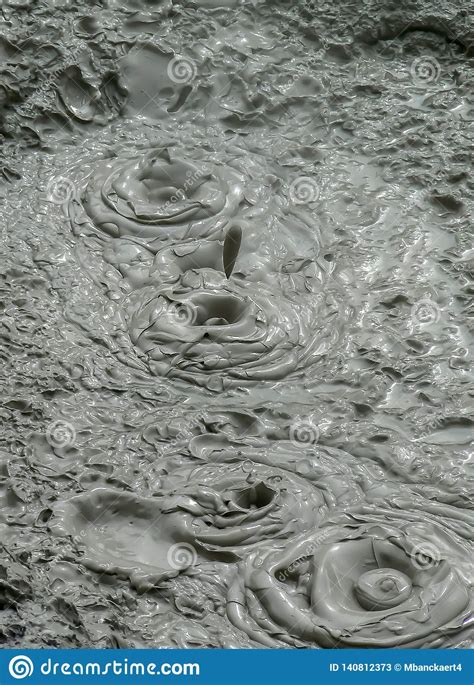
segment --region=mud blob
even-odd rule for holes
[[[101,232],[113,237],[133,236],[153,245],[169,239],[180,240],[195,236],[203,237],[218,232],[237,211],[243,199],[242,188],[243,177],[229,166],[206,163],[196,163],[189,161],[175,151],[164,148],[156,150],[128,159],[117,159],[103,162],[91,176],[82,198],[83,206],[94,227]],[[73,223],[77,220],[73,211]],[[73,209],[77,210],[77,202]]]
[[[323,517],[327,509],[323,493],[302,478],[277,469],[260,465],[249,470],[246,461],[232,465],[209,465],[175,470],[163,483],[164,491],[171,493],[166,496],[163,511],[173,518],[175,529],[183,539],[192,540],[193,544],[210,552],[219,552],[239,558],[247,551],[265,541],[291,539],[295,534],[318,524]]]
[[[157,500],[106,488],[96,488],[88,493],[74,497],[56,506],[49,528],[57,535],[71,537],[78,554],[77,560],[93,571],[127,577],[136,588],[145,589],[175,575],[187,566],[182,561],[174,564],[174,552],[190,553],[186,547],[179,548],[179,541],[163,516]]]
[[[253,287],[227,280],[223,274],[201,280],[193,287],[193,282],[183,280],[172,289],[145,288],[131,295],[128,306],[130,339],[145,356],[152,372],[156,375],[178,377],[217,391],[228,384],[282,379],[308,363],[321,352],[321,341],[314,335],[317,316],[317,302],[297,303],[287,299],[261,284]]]
[[[241,565],[229,592],[228,613],[230,620],[257,642],[273,647],[286,645],[296,646],[392,648],[397,647],[447,647],[467,629],[472,607],[471,579],[472,570],[463,558],[467,549],[454,533],[450,539],[440,525],[429,522],[397,520],[397,515],[381,517],[381,512],[374,508],[373,522],[358,525],[346,517],[307,536],[302,536],[290,546],[259,555],[252,553]]]
[[[389,568],[378,568],[363,573],[354,584],[354,593],[360,605],[367,611],[388,609],[398,605],[410,597],[412,590],[412,583],[409,577],[402,572]]]
[[[119,238],[107,241],[103,253],[104,259],[118,270],[131,288],[136,289],[154,284],[176,283],[187,272],[213,272],[225,273],[226,249],[225,236],[238,234],[241,239],[238,250],[232,255],[233,279],[240,281],[264,282],[285,292],[300,294],[322,291],[328,275],[319,258],[320,239],[317,227],[304,213],[288,213],[272,221],[267,217],[244,218],[251,212],[244,210],[237,219],[229,221],[223,230],[206,239],[175,241],[157,251],[151,246],[140,243],[134,238]],[[232,248],[237,244],[232,240]]]
[[[151,271],[152,275],[157,279],[163,283],[170,282],[177,282],[187,271],[198,271],[207,270],[223,272],[223,242],[215,240],[201,240],[199,241],[190,241],[183,244],[165,248],[156,254]]]
[[[206,560],[234,560],[242,558],[246,552],[264,541],[291,539],[296,534],[315,526],[325,515],[327,508],[323,493],[300,477],[289,474],[279,469],[261,466],[248,471],[245,464],[219,466],[214,465],[182,467],[164,477],[155,497],[144,497],[117,490],[98,488],[55,506],[49,527],[55,535],[71,537],[80,562],[93,571],[128,577],[135,587],[143,588],[158,584],[190,566]],[[190,562],[187,566],[184,562],[188,555]]]

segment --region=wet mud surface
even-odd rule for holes
[[[5,0],[0,6],[0,422],[0,643],[6,647],[223,647],[228,648],[467,647],[472,639],[472,395],[473,22],[470,7],[448,2],[395,3],[136,0],[92,2]]]

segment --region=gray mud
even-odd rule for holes
[[[472,370],[472,275],[473,7],[453,2],[267,2],[263,0],[62,1],[4,0],[0,6],[0,353],[1,357],[0,530],[0,643],[6,647],[469,647],[472,616],[473,375]]]

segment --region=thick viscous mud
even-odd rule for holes
[[[0,7],[0,393],[0,641],[4,646],[306,648],[469,646],[472,627],[472,439],[472,246],[473,13],[453,2],[271,2],[264,0],[134,0],[85,3],[5,0]]]

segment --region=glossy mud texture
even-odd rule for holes
[[[0,359],[0,643],[7,647],[216,647],[235,648],[466,647],[472,645],[472,438],[472,262],[473,14],[455,2],[311,2],[132,0],[85,3],[5,0],[0,7]]]

